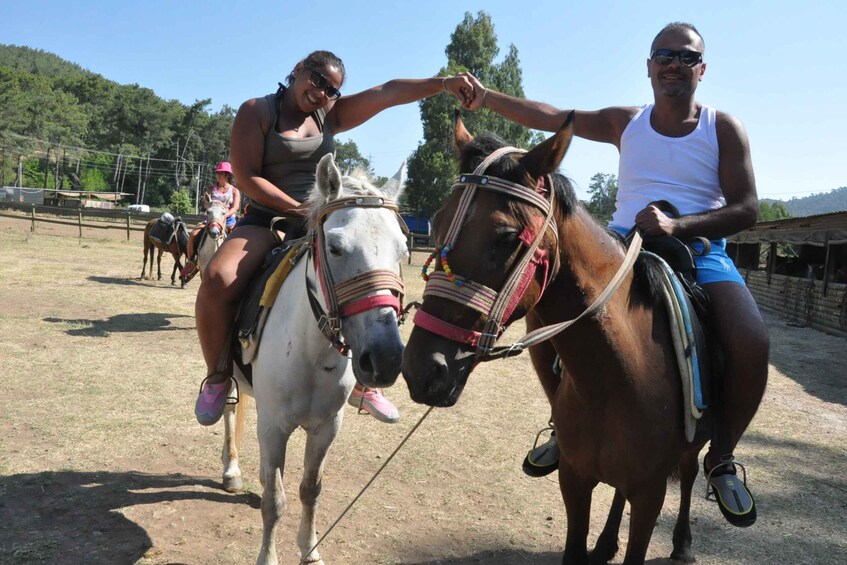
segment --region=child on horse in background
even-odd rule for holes
[[[232,129],[231,156],[240,189],[251,199],[245,214],[205,269],[196,302],[196,325],[207,370],[195,408],[196,419],[203,425],[212,425],[220,419],[225,406],[232,376],[232,360],[218,360],[219,352],[225,349],[241,294],[278,240],[269,227],[275,216],[301,217],[306,213],[301,206],[314,186],[317,163],[325,154],[335,152],[334,136],[357,126],[389,107],[413,102],[447,91],[467,105],[473,100],[474,90],[468,78],[458,76],[417,79],[396,79],[352,95],[342,97],[340,90],[345,78],[345,69],[341,60],[329,51],[316,51],[297,63],[275,93],[245,101],[238,110]],[[382,422],[399,421],[397,408],[376,389],[367,389],[357,384],[348,402],[360,406]]]
[[[234,178],[231,164],[225,160],[218,163],[214,171],[216,179],[216,183],[207,187],[203,194],[203,209],[207,210],[213,202],[220,202],[227,208],[225,228],[228,234],[236,225],[237,215],[241,205],[241,197],[240,192],[232,183]],[[181,273],[187,283],[197,272],[197,256],[196,241],[198,236],[205,226],[205,221],[194,228],[189,236],[187,259],[185,267]]]

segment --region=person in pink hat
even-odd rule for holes
[[[204,190],[202,205],[204,210],[208,209],[212,202],[221,202],[227,207],[226,218],[226,228],[229,233],[236,225],[237,215],[241,205],[241,195],[239,190],[233,185],[234,177],[231,164],[227,161],[220,161],[214,170],[216,182]],[[206,223],[201,223],[192,230],[189,239],[187,251],[187,259],[185,268],[180,272],[187,282],[197,273],[196,240]]]
[[[345,78],[344,63],[329,51],[315,51],[297,63],[275,93],[248,100],[241,105],[234,120],[231,138],[231,155],[233,167],[240,188],[250,200],[244,215],[205,269],[195,304],[196,325],[207,370],[195,407],[195,415],[201,425],[213,425],[223,413],[232,374],[232,359],[227,360],[226,371],[217,370],[219,352],[225,348],[241,294],[277,240],[270,227],[272,218],[285,215],[289,221],[274,224],[274,230],[289,232],[295,222],[291,219],[304,216],[301,203],[305,201],[315,183],[317,163],[324,156],[335,151],[334,136],[357,126],[389,107],[413,102],[447,91],[464,103],[470,103],[475,93],[468,78],[457,76],[434,77],[423,79],[396,79],[352,95],[342,96],[340,90]],[[348,401],[381,421],[390,423],[399,421],[398,409],[376,389],[366,389],[357,385]]]

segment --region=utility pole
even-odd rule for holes
[[[49,169],[50,171],[49,162],[51,146],[48,146],[46,159],[45,170],[45,175],[44,179],[43,188],[46,189],[48,188],[47,184],[49,176]]]

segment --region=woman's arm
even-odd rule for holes
[[[338,133],[349,130],[363,123],[382,111],[390,107],[415,102],[446,90],[467,104],[473,102],[474,90],[469,80],[463,76],[451,76],[449,77],[434,77],[426,79],[396,79],[355,94],[339,98],[329,112],[327,118],[333,126],[333,132]]]
[[[226,219],[238,213],[241,205],[241,199],[240,192],[238,188],[232,187],[232,197],[230,206],[226,214]]]
[[[269,208],[282,212],[297,207],[299,203],[279,189],[261,175],[264,152],[265,134],[275,125],[270,123],[270,113],[264,98],[250,99],[242,104],[237,113],[233,125],[231,136],[231,160],[240,189],[253,200]]]

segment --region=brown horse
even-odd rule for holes
[[[144,249],[144,261],[140,278],[145,280],[145,274],[149,253],[150,261],[150,273],[148,278],[152,280],[154,250],[158,248],[157,262],[158,280],[162,280],[161,265],[162,254],[166,251],[172,255],[175,262],[171,277],[171,284],[175,285],[177,272],[182,269],[181,256],[187,253],[188,231],[184,222],[179,218],[175,218],[167,213],[160,218],[150,220],[145,228],[143,237]],[[181,288],[185,286],[185,279],[180,276]]]
[[[451,406],[457,401],[475,365],[491,355],[493,343],[510,323],[525,316],[529,330],[550,326],[579,316],[599,297],[625,261],[625,245],[594,220],[577,200],[568,180],[555,172],[570,143],[574,128],[570,116],[561,130],[528,152],[505,149],[502,140],[488,134],[473,139],[459,120],[455,134],[462,172],[454,190],[434,219],[436,269],[431,274],[404,354],[403,373],[413,401],[433,406]],[[707,439],[710,426],[708,412],[693,442],[687,442],[683,427],[683,396],[666,314],[653,281],[659,272],[657,262],[645,256],[623,273],[620,285],[601,309],[579,319],[564,331],[529,348],[532,360],[550,402],[560,450],[559,479],[567,516],[567,537],[562,563],[606,562],[616,554],[618,529],[626,500],[631,504],[631,519],[625,563],[642,563],[663,502],[669,476],[678,475],[681,483],[681,503],[674,533],[672,558],[693,562],[689,517],[691,492],[698,470],[698,454]],[[617,488],[607,525],[590,557],[586,547],[592,491],[600,481]],[[556,354],[562,361],[561,377],[551,369]]]

